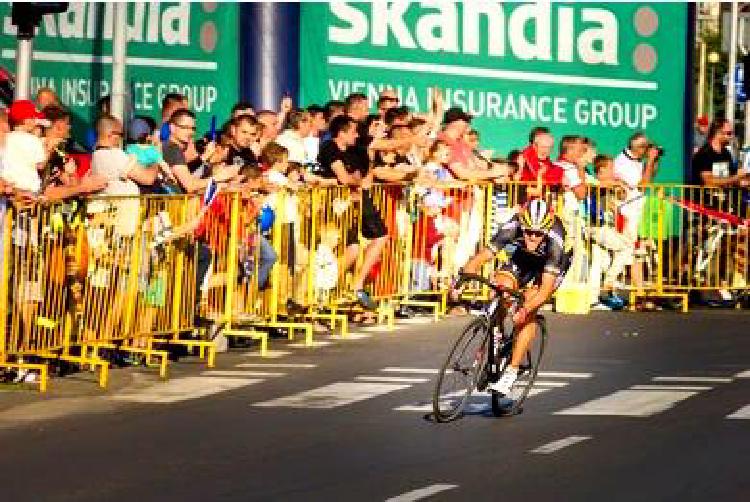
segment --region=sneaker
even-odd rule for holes
[[[612,311],[612,308],[600,302],[597,303],[590,306],[591,310],[596,311]]]
[[[303,314],[306,312],[306,308],[290,298],[286,303],[287,314],[294,315]]]
[[[616,311],[624,309],[625,304],[625,300],[621,297],[614,293],[609,293],[611,294],[600,296],[600,302],[611,309]]]
[[[227,338],[224,334],[220,333],[213,338],[213,342],[216,348],[216,353],[224,353],[228,351],[229,344]]]
[[[487,388],[504,396],[510,394],[513,385],[516,381],[518,377],[518,369],[508,366],[505,370],[500,378],[497,382],[491,383]]]
[[[395,313],[395,317],[401,319],[409,319],[414,318],[416,314],[413,310],[406,306],[402,305]]]
[[[362,307],[368,310],[373,310],[377,308],[377,306],[374,301],[370,298],[369,294],[364,290],[357,290],[356,295],[357,299]]]
[[[221,327],[219,323],[213,322],[208,329],[208,339],[214,342],[216,349],[216,353],[224,353],[228,351],[229,346],[229,342],[226,336],[222,332]]]
[[[18,384],[23,383],[34,383],[37,379],[37,375],[34,371],[25,369],[20,369],[16,375],[15,379],[12,382]]]
[[[320,335],[331,334],[331,331],[329,327],[321,322],[315,321],[313,324],[313,333],[317,335]]]

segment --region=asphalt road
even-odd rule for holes
[[[488,415],[486,395],[474,397],[465,417],[447,425],[424,420],[437,369],[464,319],[452,319],[436,324],[402,325],[394,333],[372,332],[368,338],[332,341],[330,345],[313,349],[287,347],[285,342],[272,341],[277,357],[265,360],[239,351],[220,358],[218,371],[206,372],[197,363],[179,363],[169,383],[158,382],[153,373],[133,370],[127,383],[104,395],[76,397],[62,392],[66,382],[57,380],[49,398],[24,395],[19,405],[17,393],[0,392],[0,495],[7,501],[306,500],[428,500],[650,500],[748,500],[750,489],[750,333],[745,312],[698,311],[685,315],[673,313],[631,314],[594,313],[586,317],[548,316],[551,335],[538,389],[519,416],[498,419]]]

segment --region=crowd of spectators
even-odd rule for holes
[[[102,101],[93,129],[94,143],[87,148],[71,138],[71,116],[51,89],[41,89],[34,100],[17,100],[0,113],[0,189],[17,204],[27,204],[40,199],[51,201],[87,195],[200,194],[214,181],[221,188],[263,193],[321,186],[349,186],[361,202],[363,251],[358,241],[346,242],[344,267],[352,268],[362,250],[363,258],[351,284],[352,294],[367,309],[374,306],[364,284],[381,257],[390,235],[372,199],[371,188],[376,182],[404,182],[423,188],[424,201],[444,207],[451,203],[440,196],[439,188],[447,183],[496,182],[491,201],[497,214],[528,197],[554,192],[561,199],[566,224],[574,225],[594,186],[617,189],[617,223],[593,237],[600,254],[609,254],[611,266],[603,266],[601,292],[591,298],[609,308],[622,308],[623,300],[616,295],[616,279],[629,266],[631,279],[636,286],[643,282],[643,265],[638,253],[638,227],[644,210],[642,187],[654,178],[661,152],[643,133],[635,133],[621,151],[610,156],[599,153],[592,138],[569,134],[557,140],[547,127],[534,127],[526,144],[502,156],[481,148],[481,134],[471,127],[473,117],[459,108],[444,109],[441,93],[435,88],[428,112],[419,115],[403,105],[393,90],[383,90],[373,108],[364,94],[354,93],[344,99],[297,108],[289,97],[282,99],[278,110],[258,110],[249,102],[238,102],[224,123],[213,121],[210,131],[198,131],[187,97],[170,93],[163,98],[159,122],[148,116],[131,116],[125,124],[110,114],[107,100]],[[748,186],[746,172],[731,171],[732,159],[726,147],[732,125],[717,119],[706,131],[706,142],[695,150],[693,182],[702,184]],[[266,241],[261,241],[262,281],[267,282],[268,270],[278,258]],[[509,193],[509,181],[526,182],[523,193]],[[444,234],[460,222],[460,213],[450,222],[441,222]],[[556,146],[560,156],[552,158]]]

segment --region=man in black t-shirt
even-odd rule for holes
[[[736,165],[728,148],[733,134],[732,124],[725,119],[717,119],[711,125],[706,143],[693,155],[691,183],[695,185],[704,185],[718,187],[738,186],[743,184],[744,178],[746,187],[747,175],[738,175]]]
[[[253,148],[257,143],[259,133],[258,122],[253,116],[247,115],[240,115],[231,121],[229,128],[228,149],[225,161],[226,164],[238,166],[241,168],[249,166],[258,166],[258,160]]]
[[[724,118],[714,120],[709,129],[707,142],[693,155],[691,183],[708,188],[691,191],[690,199],[706,207],[736,215],[747,215],[747,188],[750,184],[750,173],[738,171],[737,166],[728,148],[733,134],[733,124]],[[697,215],[691,215],[692,223],[689,227],[698,230],[698,242],[711,241],[715,231],[708,228],[711,220]],[[745,276],[744,259],[735,252],[734,261],[734,278]],[[723,246],[715,258],[720,262],[717,270],[725,270],[728,258],[727,248]],[[746,238],[746,230],[739,228],[742,241]]]
[[[369,241],[364,251],[364,259],[361,267],[355,275],[353,285],[356,296],[364,308],[372,309],[376,306],[364,288],[364,283],[370,271],[381,259],[383,250],[388,241],[387,230],[373,202],[370,192],[372,176],[369,166],[369,155],[365,159],[356,144],[358,138],[357,123],[349,116],[339,116],[332,120],[329,129],[332,138],[321,146],[318,158],[320,169],[317,174],[326,181],[324,185],[341,185],[360,190],[361,199],[361,232],[363,237]],[[354,265],[359,253],[359,228],[349,229],[348,245],[345,254],[345,271]]]

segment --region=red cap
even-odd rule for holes
[[[709,125],[709,120],[707,116],[705,115],[703,115],[697,118],[697,124],[705,127]]]
[[[16,100],[11,105],[8,111],[9,121],[14,124],[18,124],[28,119],[44,120],[45,116],[38,110],[33,102],[29,100]]]

